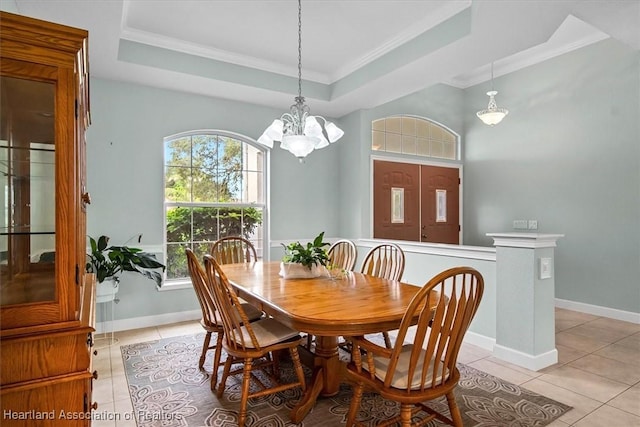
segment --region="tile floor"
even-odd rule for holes
[[[640,426],[640,325],[562,309],[556,309],[556,344],[559,354],[559,363],[537,372],[504,362],[491,356],[490,352],[471,345],[464,345],[459,356],[459,361],[486,372],[573,407],[573,409],[550,425],[550,427],[625,427]],[[99,378],[94,383],[94,401],[98,402],[98,411],[106,419],[94,421],[92,425],[96,427],[135,427],[135,422],[126,418],[123,414],[131,414],[132,409],[119,345],[202,332],[199,322],[194,321],[116,333],[118,344],[108,347],[97,340],[98,354],[94,359],[94,367],[99,373]],[[120,420],[108,420],[114,417],[120,416]]]

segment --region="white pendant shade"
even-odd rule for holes
[[[344,131],[337,127],[334,123],[330,122],[328,122],[325,127],[330,144],[336,141],[342,137],[344,135]]]
[[[481,110],[476,113],[477,117],[489,126],[493,126],[501,122],[504,118],[509,112],[506,108],[498,108],[495,100],[495,96],[499,93],[493,89],[493,63],[491,63],[491,90],[487,94],[489,97],[489,101],[487,109]]]
[[[305,157],[315,149],[319,142],[318,138],[311,137],[303,135],[286,135],[282,138],[281,147],[291,152],[295,156],[300,159]]]
[[[495,99],[495,95],[499,92],[495,91],[490,91],[486,93],[490,98],[489,104],[487,109],[477,112],[477,116],[487,125],[493,126],[501,122],[504,117],[508,114],[508,110],[502,108],[498,108]]]

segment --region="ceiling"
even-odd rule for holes
[[[313,113],[339,117],[356,110],[371,108],[439,83],[465,88],[490,79],[490,65],[493,60],[496,77],[611,36],[636,50],[640,50],[640,0],[367,0],[302,0],[302,91]],[[91,75],[101,78],[124,81],[287,109],[297,92],[298,29],[296,0],[94,0],[0,0],[4,10],[89,30]]]

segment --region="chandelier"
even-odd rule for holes
[[[264,132],[257,141],[266,146],[272,148],[274,141],[280,141],[280,147],[291,152],[302,163],[305,157],[315,149],[321,149],[343,137],[344,132],[333,123],[320,116],[311,116],[309,107],[305,103],[305,99],[302,95],[302,65],[301,56],[302,52],[301,31],[301,0],[298,0],[298,95],[295,99],[295,103],[290,108],[290,112],[282,115],[280,119],[276,119]]]
[[[498,92],[493,89],[493,61],[491,64],[491,90],[487,94],[489,97],[489,103],[487,109],[482,110],[477,112],[477,117],[481,120],[488,125],[493,126],[501,122],[504,117],[508,114],[508,110],[503,108],[498,108],[495,100],[495,96]]]

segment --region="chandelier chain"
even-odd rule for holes
[[[302,64],[301,60],[302,50],[301,27],[301,0],[298,0],[298,97],[302,99],[302,93],[301,89],[302,83]]]
[[[309,107],[305,103],[305,99],[302,95],[302,23],[301,0],[298,0],[298,93],[294,104],[290,106],[290,110],[272,123],[256,141],[271,148],[274,141],[280,141],[280,147],[289,151],[302,161],[307,155],[314,150],[323,148],[343,137],[344,132],[333,123],[320,116],[311,116]]]
[[[491,91],[495,90],[494,89],[493,81],[494,77],[494,64],[492,60],[491,65]]]

